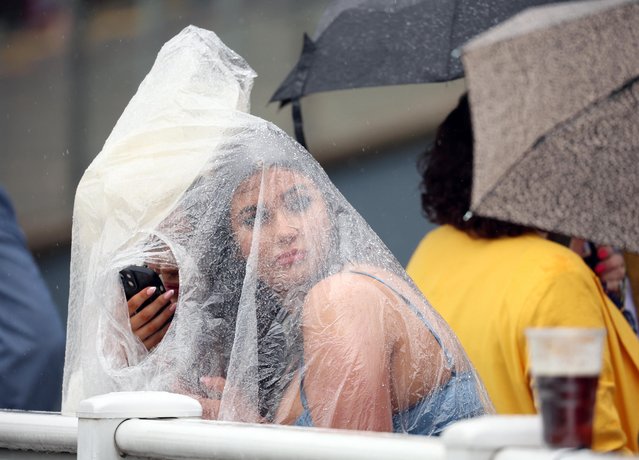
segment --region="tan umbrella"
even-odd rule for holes
[[[475,160],[471,209],[478,214],[617,246],[639,253],[639,19],[639,2],[625,0],[606,0],[554,5],[527,10],[470,42],[462,51],[469,91],[475,140]]]

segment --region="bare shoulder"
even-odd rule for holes
[[[309,292],[305,304],[305,313],[319,314],[326,319],[339,315],[343,317],[345,312],[349,312],[348,317],[355,321],[359,320],[362,315],[369,315],[375,311],[379,311],[396,302],[393,292],[380,281],[376,274],[369,273],[370,270],[365,271],[345,270],[319,281]],[[363,276],[362,273],[366,273],[373,276]]]

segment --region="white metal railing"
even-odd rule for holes
[[[541,422],[536,416],[487,416],[459,422],[448,428],[441,438],[434,438],[397,434],[386,434],[207,421],[200,419],[201,409],[198,402],[185,396],[154,392],[104,394],[81,402],[78,418],[49,413],[33,413],[14,411],[0,411],[0,458],[25,459],[77,458],[81,460],[121,460],[122,456],[158,459],[232,459],[284,460],[288,459],[311,460],[407,459],[434,460],[503,460],[600,459],[602,455],[587,451],[552,450],[544,447],[541,438]],[[609,454],[606,459],[628,458]]]
[[[509,448],[499,452],[493,457],[493,460],[609,460],[634,459],[638,458],[618,455],[598,453],[598,454],[588,450],[560,449],[553,450],[549,449],[515,448]]]
[[[542,437],[542,424],[539,416],[525,415],[516,415],[512,416],[486,416],[459,422],[450,426],[443,434],[441,439],[446,447],[446,460],[597,460],[608,460],[638,458],[617,454],[602,454],[587,450],[563,449],[552,449],[545,447]]]
[[[14,411],[0,411],[0,449],[17,451],[30,450],[38,452],[75,453],[77,448],[78,421],[77,417],[67,417],[52,413],[45,413]]]
[[[118,427],[115,438],[120,450],[130,455],[173,459],[194,458],[282,460],[322,460],[337,459],[360,460],[414,459],[427,460],[445,460],[445,450],[441,441],[431,438],[407,435],[379,434],[317,429],[200,421],[175,421],[170,423],[146,420],[128,420]]]

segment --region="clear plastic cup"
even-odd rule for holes
[[[595,398],[602,362],[603,343],[606,333],[604,328],[532,328],[525,331],[529,350],[530,362],[537,407],[542,416],[544,440],[551,447],[591,448],[592,439]]]

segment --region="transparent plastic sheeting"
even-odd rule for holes
[[[452,421],[492,411],[492,405],[454,334],[416,289],[385,245],[337,190],[312,156],[275,125],[248,114],[249,94],[255,74],[242,58],[226,47],[214,33],[191,26],[163,46],[154,65],[125,110],[99,154],[86,171],[77,190],[74,213],[68,336],[63,395],[63,413],[74,413],[81,399],[113,391],[158,390],[190,394],[202,402],[206,417],[228,420],[434,434]],[[130,265],[146,265],[160,271],[169,268],[178,274],[171,284],[177,294],[176,310],[164,337],[157,345],[148,347],[134,332],[118,271]]]

